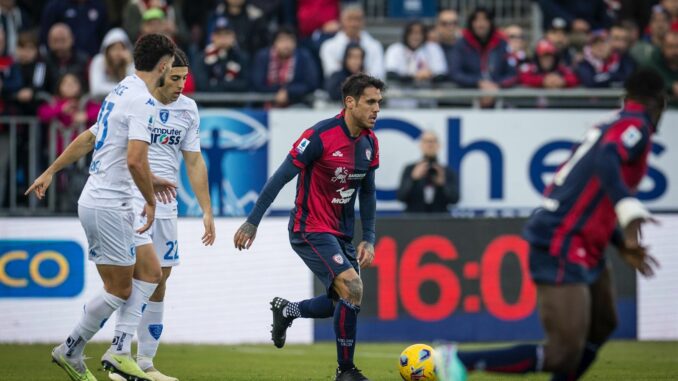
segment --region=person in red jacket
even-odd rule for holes
[[[520,82],[523,86],[539,88],[567,88],[577,86],[579,82],[577,77],[573,71],[560,62],[560,58],[556,53],[556,48],[550,41],[542,39],[538,42],[535,49],[535,61],[521,66],[519,76]]]

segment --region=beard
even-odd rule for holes
[[[164,75],[157,79],[156,86],[159,87],[163,87],[165,84],[165,77]]]

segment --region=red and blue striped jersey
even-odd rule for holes
[[[355,201],[363,179],[370,170],[375,170],[379,165],[379,146],[375,133],[370,129],[362,129],[358,137],[351,137],[342,112],[333,118],[321,121],[304,132],[294,144],[289,153],[289,159],[301,170],[297,180],[295,206],[291,213],[290,227],[293,231],[302,233],[323,232],[349,239],[353,238],[355,217],[354,213]]]
[[[620,199],[633,196],[647,171],[649,154],[655,129],[641,104],[628,100],[624,107],[612,121],[595,127],[589,131],[583,142],[576,147],[571,156],[559,169],[544,194],[545,198],[542,207],[538,208],[529,220],[524,231],[525,238],[534,246],[547,249],[551,255],[563,258],[567,261],[590,269],[598,265],[617,225],[617,218],[614,207]]]

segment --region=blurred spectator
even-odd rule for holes
[[[633,46],[639,41],[640,37],[640,30],[637,23],[633,20],[629,19],[623,19],[617,23],[626,30],[629,36],[629,47]]]
[[[76,49],[73,44],[73,36],[70,27],[63,23],[58,23],[53,25],[49,31],[47,40],[48,46],[48,52],[45,59],[47,72],[46,73],[45,87],[48,92],[53,93],[57,91],[57,80],[67,72],[76,74],[83,83],[83,87],[87,89],[87,71],[88,59],[86,54]]]
[[[622,86],[626,78],[632,73],[636,66],[634,61],[627,55],[623,55],[613,50],[609,40],[607,32],[603,31],[593,32],[590,43],[584,49],[584,60],[578,64],[576,72],[580,80],[585,87],[593,88],[616,87]]]
[[[555,47],[562,63],[570,67],[576,66],[577,58],[575,51],[570,47],[567,24],[563,18],[555,18],[545,33],[545,39],[552,43]]]
[[[79,132],[78,128],[88,126],[96,122],[98,112],[101,105],[90,100],[83,103],[81,99],[83,93],[82,89],[82,85],[77,75],[73,73],[66,73],[58,80],[58,90],[51,100],[41,105],[38,110],[38,117],[42,123],[50,124],[57,121],[59,128],[57,138],[57,155],[59,155],[72,140],[77,136]]]
[[[38,38],[37,33],[30,31],[26,31],[19,34],[16,52],[16,59],[20,69],[22,78],[23,86],[17,93],[18,108],[17,112],[21,115],[34,115],[37,110],[37,96],[39,91],[44,91],[46,71],[46,64],[40,59],[38,51]]]
[[[438,163],[437,155],[440,147],[436,133],[428,131],[421,134],[420,145],[422,153],[422,159],[405,167],[402,174],[400,187],[397,193],[398,200],[406,204],[405,213],[447,213],[449,205],[456,204],[459,199],[459,193],[457,175],[453,170]]]
[[[630,60],[635,62],[629,53],[630,48],[631,44],[631,37],[629,31],[620,23],[616,23],[609,29],[610,37],[610,44],[613,51],[619,53],[622,60]]]
[[[325,81],[325,88],[332,100],[337,101],[342,101],[342,94],[341,90],[343,82],[351,75],[362,72],[364,69],[364,64],[365,52],[359,44],[354,43],[350,43],[347,47],[344,55],[343,66],[341,70],[334,73]]]
[[[535,50],[535,62],[528,64],[522,66],[520,72],[520,83],[524,86],[538,88],[545,88],[549,89],[573,87],[578,85],[579,82],[577,77],[573,71],[561,63],[555,47],[552,43],[546,40],[540,40],[537,44]]]
[[[426,27],[422,22],[414,21],[406,25],[403,32],[402,42],[393,43],[386,51],[385,58],[385,67],[387,74],[387,79],[406,82],[415,81],[425,81],[440,80],[446,78],[447,66],[442,48],[437,44],[426,40]]]
[[[463,32],[463,37],[455,46],[452,63],[449,69],[452,80],[463,87],[472,88],[478,88],[486,90],[495,90],[501,87],[511,87],[517,82],[516,67],[511,65],[508,60],[508,48],[507,44],[496,30],[493,21],[493,14],[486,8],[477,8],[468,16],[467,28]]]
[[[621,0],[621,8],[618,15],[618,19],[623,20],[632,20],[640,31],[645,29],[649,22],[653,5],[657,4],[658,0]]]
[[[0,0],[0,28],[5,32],[5,48],[0,53],[0,55],[9,55],[14,56],[18,39],[18,34],[22,31],[27,30],[32,27],[32,23],[27,13],[18,6],[16,4],[16,0]]]
[[[272,47],[264,49],[258,52],[253,63],[253,73],[252,78],[254,89],[260,92],[276,94],[273,106],[280,107],[304,102],[304,98],[319,87],[319,76],[310,54],[304,48],[297,48],[296,36],[293,30],[282,26],[275,34]]]
[[[298,33],[301,38],[308,38],[317,31],[322,34],[332,35],[339,31],[340,27],[339,18],[339,0],[296,0],[296,14]]]
[[[51,0],[44,9],[41,22],[41,41],[44,43],[48,38],[48,33],[55,24],[60,23],[64,23],[69,26],[75,38],[74,46],[79,50],[85,52],[89,58],[97,54],[101,45],[101,42],[108,28],[108,23],[106,7],[103,0]]]
[[[676,97],[678,97],[678,31],[670,30],[664,37],[661,49],[656,50],[653,54],[649,66],[655,69],[663,77],[667,92],[672,96],[672,105],[676,106]]]
[[[208,27],[207,36],[210,36],[215,24],[216,20],[222,17],[226,17],[229,21],[232,27],[235,32],[239,47],[251,56],[260,49],[267,46],[268,36],[266,21],[263,16],[263,12],[258,8],[248,3],[247,0],[222,0],[217,6],[215,10],[212,14],[208,23]]]
[[[342,65],[344,53],[347,45],[351,42],[358,43],[365,51],[364,67],[367,74],[380,78],[384,78],[384,55],[383,48],[380,42],[373,38],[368,32],[364,30],[364,13],[362,9],[359,5],[352,4],[343,8],[340,16],[341,30],[333,37],[325,41],[322,45],[320,51],[320,56],[322,63],[323,73],[326,78],[335,72],[340,70]]]
[[[660,4],[663,8],[667,10],[671,17],[671,23],[672,25],[678,22],[678,0],[660,0]]]
[[[6,111],[10,106],[8,101],[14,99],[17,93],[22,88],[22,80],[20,70],[13,57],[9,55],[0,55],[0,94],[2,97],[0,100],[0,115],[8,113]],[[4,30],[0,29],[0,51],[4,51],[6,40]]]
[[[435,31],[438,43],[442,49],[445,56],[447,66],[449,67],[451,63],[453,49],[456,42],[457,42],[459,31],[459,20],[457,12],[453,10],[446,9],[439,12],[437,18],[434,31]]]
[[[196,86],[199,91],[226,92],[240,92],[248,90],[248,63],[246,57],[237,46],[235,33],[227,19],[222,17],[215,22],[210,44],[196,57],[195,62],[192,66],[196,79]]]
[[[117,86],[118,83],[127,76],[134,74],[134,66],[132,60],[132,46],[124,30],[120,28],[114,28],[107,33],[103,40],[100,53],[95,56],[90,63],[89,74],[90,94],[95,97],[104,97]]]
[[[503,28],[502,33],[508,42],[509,52],[508,60],[510,64],[518,68],[523,64],[529,61],[527,53],[527,38],[522,28],[518,24],[513,24]]]
[[[652,10],[648,27],[649,34],[646,35],[631,48],[630,53],[639,65],[647,65],[652,59],[654,52],[660,48],[664,37],[669,30],[671,23],[671,16],[666,9],[659,5],[655,5]]]
[[[585,32],[609,27],[612,22],[605,0],[537,0],[542,12],[544,29],[548,28],[554,18],[563,18],[571,29],[576,32]]]
[[[140,35],[155,33],[159,33],[174,38],[177,32],[177,19],[174,7],[165,0],[131,0],[124,9],[123,14],[123,28],[127,33],[128,37],[133,41],[136,41]],[[162,11],[162,13],[156,11],[158,10]],[[155,12],[147,12],[153,10]]]

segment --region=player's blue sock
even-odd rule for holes
[[[299,316],[305,318],[328,318],[334,316],[335,307],[332,300],[326,295],[321,295],[311,299],[304,300],[298,303]]]
[[[340,299],[336,306],[334,313],[334,326],[336,337],[337,357],[340,370],[346,370],[354,367],[353,359],[354,355],[357,323],[357,316],[360,310],[360,307],[352,304],[344,299]]]
[[[578,367],[577,371],[574,373],[554,373],[552,376],[551,381],[573,381],[579,379],[586,371],[591,365],[594,361],[597,356],[597,353],[600,347],[601,346],[593,343],[587,342]]]
[[[495,350],[471,351],[459,351],[457,355],[467,370],[482,370],[491,372],[508,373],[524,373],[540,371],[543,364],[543,348],[541,345],[527,344],[525,345],[519,345],[507,348]]]

